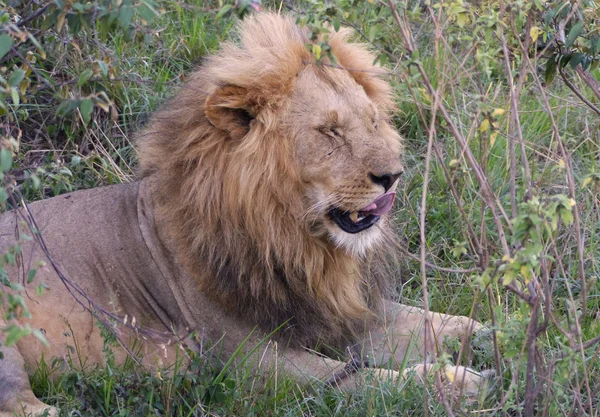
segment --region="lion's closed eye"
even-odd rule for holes
[[[316,129],[322,134],[329,139],[331,148],[327,152],[327,157],[331,156],[340,148],[347,144],[344,138],[344,133],[341,128],[337,127],[327,126],[322,126]]]
[[[344,133],[342,129],[340,127],[330,126],[322,126],[317,129],[320,133],[333,138],[341,139],[344,137]]]

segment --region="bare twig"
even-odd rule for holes
[[[428,300],[429,296],[427,285],[427,279],[425,262],[426,250],[426,237],[425,228],[427,195],[432,148],[435,134],[435,124],[437,109],[437,101],[433,105],[431,124],[429,128],[429,136],[428,145],[425,163],[425,170],[423,176],[423,189],[421,198],[420,217],[420,255],[421,267],[422,289],[424,308],[424,324],[423,326],[425,351],[427,352],[429,343],[433,336],[430,319],[429,304]],[[424,415],[428,416],[428,397],[424,395]],[[427,374],[427,369],[428,355],[424,354],[424,374]],[[445,404],[448,415],[453,415],[451,408],[449,404]],[[445,396],[443,388],[440,391],[440,395]],[[441,387],[441,383],[437,384],[439,390]]]
[[[524,398],[524,413],[525,417],[533,417],[535,400],[536,399],[534,373],[535,360],[534,356],[537,350],[538,320],[540,305],[540,301],[538,297],[532,294],[530,301],[531,308],[530,321],[526,333],[527,358],[526,365],[526,374]]]
[[[424,263],[427,268],[435,270],[442,272],[458,274],[470,274],[476,272],[481,272],[484,270],[480,267],[474,267],[465,269],[440,267],[430,262],[426,261]],[[401,243],[395,242],[395,245],[408,257],[413,260],[421,262],[420,256],[411,253],[407,247]]]
[[[567,152],[551,108],[548,99],[546,92],[538,76],[535,72],[535,67],[531,62],[526,53],[522,56],[527,61],[540,93],[541,101],[550,120],[554,135],[557,141],[558,147],[565,163],[565,170],[569,195],[574,201],[576,196],[575,189],[575,181],[573,175],[571,160],[571,155]],[[578,266],[579,278],[581,283],[582,311],[583,315],[586,315],[587,305],[587,286],[584,262],[584,244],[581,229],[581,223],[578,205],[576,203],[573,207],[573,214],[574,222],[573,226],[576,238],[578,253]]]
[[[558,71],[563,81],[572,92],[576,94],[578,98],[582,100],[585,104],[597,114],[600,115],[600,110],[584,96],[574,84],[570,82],[565,73],[563,69],[559,67]]]
[[[450,131],[458,143],[466,159],[473,171],[481,187],[481,194],[485,202],[489,206],[498,231],[499,239],[505,255],[509,254],[510,250],[507,242],[503,224],[498,213],[499,209],[506,223],[505,223],[510,229],[510,221],[498,199],[470,149],[466,140],[457,127],[455,122],[441,100],[438,96],[438,92],[434,89],[421,63],[417,61],[414,64],[417,68],[421,76],[421,79],[426,89],[433,99],[439,103],[439,110],[447,124]],[[398,24],[401,30],[405,45],[410,53],[414,50],[412,39],[408,26],[403,24],[392,1],[390,0],[389,3]],[[433,17],[433,10],[428,6],[428,8]]]
[[[509,54],[508,48],[503,29],[503,25],[499,25],[500,36],[503,52],[506,75],[508,81],[511,104],[511,122],[509,134],[510,146],[510,193],[512,218],[516,217],[516,166],[515,143],[514,133],[516,133],[518,142],[521,149],[521,159],[525,178],[526,187],[525,196],[528,201],[531,197],[531,175],[525,147],[519,115],[519,105],[518,107],[520,89],[515,88],[514,81],[511,70]],[[519,78],[519,86],[521,86],[527,74],[527,66],[523,63],[521,67]],[[530,38],[529,30],[526,30],[526,41],[523,47],[523,54],[528,54],[527,50]],[[501,19],[505,12],[505,3],[500,1]],[[530,11],[527,21],[531,26],[531,15],[534,11]]]
[[[49,1],[49,2],[40,8],[30,15],[25,17],[17,22],[16,25],[18,27],[22,27],[41,16],[46,10],[49,6],[50,6],[55,3],[51,1]]]
[[[426,252],[426,234],[425,229],[429,175],[433,144],[436,133],[436,118],[438,107],[440,103],[438,94],[435,99],[433,104],[426,157],[423,178],[423,186],[421,199],[420,216],[420,253],[421,269],[422,289],[424,308],[424,324],[423,324],[425,355],[424,356],[424,374],[427,374],[427,353],[430,339],[434,343],[429,307],[429,296],[427,284],[427,280],[425,260]],[[435,377],[437,390],[448,416],[453,417],[454,415],[452,408],[446,397],[446,395],[439,372],[436,372]],[[441,35],[436,19],[435,51],[437,51],[439,39]],[[424,415],[428,416],[428,396],[424,396]],[[389,3],[397,17],[397,11],[392,0]]]
[[[600,100],[600,86],[593,76],[587,71],[582,68],[580,63],[575,69],[578,75],[585,81],[588,86],[596,96]]]
[[[47,79],[43,77],[35,67],[31,65],[27,59],[18,51],[16,47],[12,48],[14,54],[18,56],[25,65],[35,74],[39,81],[43,82],[47,87],[52,88],[53,88],[53,86]]]

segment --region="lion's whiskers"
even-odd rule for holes
[[[324,213],[330,206],[335,206],[342,201],[342,196],[337,193],[338,192],[333,192],[324,199],[317,202],[311,206],[305,211],[301,217],[302,221],[306,220],[311,214],[316,215],[320,215]],[[316,218],[312,221],[316,220]]]

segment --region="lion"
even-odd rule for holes
[[[123,360],[136,339],[136,353],[148,366],[169,367],[184,347],[192,349],[207,341],[217,342],[226,358],[238,349],[261,356],[256,362],[256,372],[280,371],[301,383],[323,382],[352,390],[367,376],[398,378],[399,365],[409,356],[416,363],[435,358],[439,342],[445,337],[467,337],[481,326],[469,318],[432,313],[428,316],[434,337],[424,342],[424,311],[387,300],[386,262],[394,255],[390,215],[402,169],[402,139],[389,122],[395,108],[391,89],[366,46],[350,42],[351,30],[332,32],[328,40],[333,58],[316,59],[306,46],[311,40],[291,17],[264,12],[245,19],[239,26],[239,42],[225,43],[220,51],[206,60],[168,104],[158,111],[137,138],[140,171],[136,182],[76,192],[29,204],[26,210],[7,212],[0,217],[0,248],[4,253],[15,240],[29,233],[20,218],[29,218],[39,233],[38,244],[25,239],[16,264],[5,268],[14,276],[40,259],[49,258],[34,279],[48,288],[41,296],[28,292],[29,317],[20,321],[43,333],[48,344],[32,337],[21,339],[16,346],[0,347],[5,359],[0,361],[0,416],[22,411],[36,414],[49,407],[34,397],[26,374],[43,358],[66,358],[74,345],[87,364],[103,363],[103,338],[97,319],[107,316],[137,329],[150,329],[140,341],[133,332],[116,354]],[[361,364],[368,360],[368,367],[348,367],[344,353],[350,351]],[[462,379],[473,383],[471,373]]]

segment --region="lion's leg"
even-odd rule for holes
[[[363,346],[363,351],[376,366],[387,367],[394,369],[403,369],[415,370],[417,374],[422,374],[424,370],[417,366],[409,369],[405,365],[417,362],[433,362],[438,355],[444,348],[444,339],[453,337],[463,345],[467,346],[470,338],[474,332],[482,328],[481,324],[466,317],[446,315],[438,313],[429,313],[431,330],[429,338],[426,342],[424,333],[425,317],[423,309],[407,306],[392,302],[385,302],[381,321],[374,331],[370,332]],[[477,389],[485,379],[476,372],[464,367],[449,366],[445,371],[445,377],[461,386],[469,394]],[[412,372],[404,372],[405,376]],[[454,375],[460,376],[455,379]]]
[[[284,353],[283,357],[279,359],[278,363],[283,365],[286,373],[300,383],[307,384],[311,384],[315,383],[320,384],[327,383],[334,387],[344,390],[355,390],[364,386],[365,382],[369,382],[375,384],[382,382],[396,382],[400,376],[398,372],[386,369],[361,369],[346,371],[345,368],[347,364],[343,362],[329,358],[307,351],[292,349]]]
[[[56,410],[37,399],[32,391],[27,374],[24,367],[24,361],[16,347],[11,347],[1,346],[0,351],[3,355],[3,359],[0,359],[0,417],[12,417],[13,415],[22,416],[20,415],[33,416],[42,415],[44,410],[48,410],[48,416],[52,417],[56,415]]]
[[[364,345],[365,350],[377,364],[387,364],[391,361],[400,364],[407,359],[412,362],[436,357],[443,349],[443,343],[446,338],[457,338],[461,341],[467,340],[473,333],[483,327],[479,323],[466,317],[446,315],[438,313],[430,313],[430,320],[431,332],[429,332],[430,337],[425,347],[425,334],[424,330],[425,318],[424,311],[418,308],[403,305],[398,303],[386,301],[383,307],[383,313],[379,325],[369,335]]]

